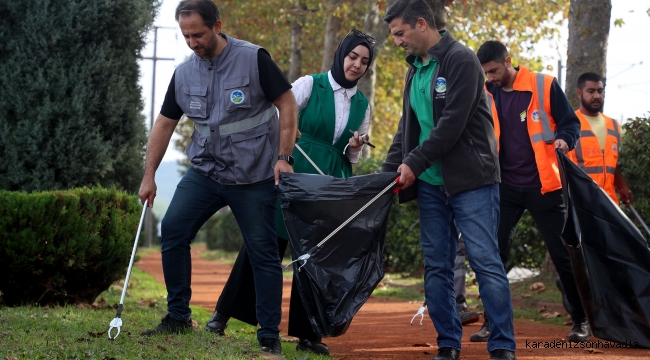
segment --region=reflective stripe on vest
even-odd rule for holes
[[[582,129],[580,133],[580,139],[576,144],[575,149],[567,154],[569,158],[573,161],[601,187],[616,202],[618,202],[614,182],[616,167],[618,148],[620,144],[620,128],[617,122],[603,115],[606,127],[606,133],[605,144],[600,144],[597,139],[596,134],[591,130],[588,122],[584,116],[578,110],[576,113],[580,120]],[[594,150],[597,146],[598,151]]]
[[[240,120],[236,122],[222,125],[219,126],[219,132],[221,136],[223,136],[254,128],[269,121],[276,113],[276,106],[271,106],[270,108],[255,116],[250,118]],[[194,127],[199,132],[207,136],[210,136],[210,127],[207,125],[203,125],[195,123]]]
[[[539,109],[538,108],[541,123],[543,131],[541,134],[532,134],[532,142],[544,141],[547,145],[548,144],[554,143],[555,137],[555,132],[551,128],[549,117],[544,107],[545,93],[544,89],[545,75],[541,73],[537,73],[536,77],[537,97]]]

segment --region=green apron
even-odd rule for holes
[[[363,121],[368,105],[368,99],[358,90],[351,100],[351,106],[348,121],[339,139],[333,144],[335,125],[335,115],[334,94],[327,73],[313,75],[312,91],[308,102],[305,108],[298,113],[298,127],[301,133],[301,137],[298,144],[309,157],[321,170],[325,175],[329,175],[339,178],[346,178],[352,176],[352,167],[348,158],[343,153],[351,135],[348,130],[357,131]],[[318,172],[299,150],[294,148],[292,156],[295,160],[293,167],[294,173],[301,173],[318,174]],[[278,236],[285,239],[289,239],[278,202],[276,214],[276,221]]]

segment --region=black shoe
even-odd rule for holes
[[[147,336],[161,334],[175,334],[184,332],[192,329],[192,324],[191,320],[185,322],[174,319],[167,315],[162,320],[160,324],[154,329],[145,331],[140,335]]]
[[[573,342],[587,342],[590,338],[590,331],[588,323],[585,319],[584,321],[578,322],[573,324],[572,329],[568,336],[568,341]]]
[[[300,350],[310,352],[317,354],[324,354],[329,355],[329,349],[327,345],[321,342],[322,338],[315,340],[304,339],[300,339],[296,347],[296,350]]]
[[[279,339],[280,338],[263,338],[259,340],[259,342],[260,346],[263,352],[264,352],[276,355],[281,355],[282,353],[281,343]]]
[[[471,311],[466,308],[459,312],[462,325],[466,325],[474,323],[479,321],[479,314],[476,312]]]
[[[568,314],[571,314],[571,306],[569,303],[564,291],[563,286],[559,277],[555,279],[555,283],[557,287],[561,293],[562,299],[562,303],[565,309]]]
[[[211,317],[206,324],[205,328],[207,331],[211,331],[223,337],[225,329],[228,327],[228,321],[229,319],[216,311],[215,311]]]
[[[470,341],[473,342],[487,342],[490,335],[490,330],[489,323],[486,318],[486,320],[479,331],[479,332],[475,333],[470,336]]]
[[[516,352],[504,349],[497,349],[490,352],[490,356],[489,360],[516,360],[515,353]]]
[[[438,352],[436,356],[431,359],[433,360],[458,360],[460,357],[460,351],[450,347],[441,347]]]

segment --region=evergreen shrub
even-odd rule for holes
[[[0,189],[34,191],[66,189],[75,187],[101,185],[137,192],[143,171],[146,136],[141,89],[138,83],[140,72],[138,63],[159,4],[159,0],[74,0],[48,1],[13,0],[0,2],[0,128]]]
[[[633,205],[646,224],[650,227],[650,113],[645,117],[638,117],[634,119],[628,119],[622,126],[623,133],[620,156],[618,161],[618,165],[630,189],[634,193],[635,199]],[[629,217],[640,227],[637,218],[623,205],[620,206],[627,212]],[[642,228],[643,235],[650,240],[650,234],[645,233]]]
[[[137,197],[118,190],[97,187],[32,193],[0,191],[0,280],[1,301],[8,305],[36,304],[41,305],[75,303],[92,303],[101,292],[106,290],[111,284],[125,276],[142,210]]]

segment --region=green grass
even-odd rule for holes
[[[525,302],[543,302],[560,303],[562,302],[561,295],[555,284],[555,277],[551,274],[542,274],[537,276],[525,279],[519,282],[511,284],[511,292],[512,296],[531,296],[524,299]],[[541,282],[545,284],[546,290],[538,294],[530,290],[531,285],[538,282]]]
[[[166,290],[153,277],[134,267],[131,277],[122,315],[123,324],[121,333],[116,340],[109,340],[107,336],[110,321],[115,317],[116,311],[111,305],[119,303],[122,287],[117,283],[99,296],[95,307],[64,306],[60,307],[0,307],[0,358],[5,359],[192,359],[252,359],[261,358],[254,327],[235,320],[231,321],[224,338],[203,330],[203,326],[212,313],[192,305],[192,318],[200,324],[187,334],[145,337],[138,335],[144,330],[155,327],[166,313]],[[288,359],[306,359],[305,353],[296,351],[294,343],[282,342],[284,356]],[[329,357],[309,355],[309,359],[329,359]]]
[[[216,261],[221,263],[230,264],[234,264],[239,252],[229,252],[221,250],[210,250],[206,248],[199,252],[200,256],[205,259],[211,261]]]

